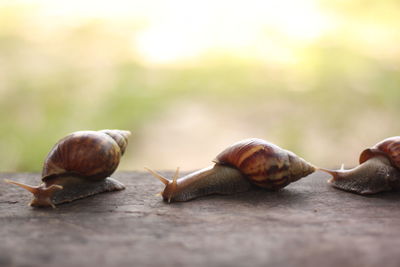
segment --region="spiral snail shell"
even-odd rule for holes
[[[42,183],[38,186],[31,186],[13,181],[6,180],[6,182],[17,185],[27,190],[32,193],[34,197],[30,204],[32,206],[52,206],[97,194],[102,192],[120,190],[125,188],[123,184],[109,177],[117,168],[121,157],[124,153],[128,143],[129,131],[115,130],[102,130],[100,131],[80,131],[71,133],[56,143],[45,159],[42,174]]]
[[[400,136],[396,136],[385,139],[374,146],[370,148],[365,149],[360,155],[359,161],[360,165],[350,170],[345,170],[343,167],[339,170],[334,170],[320,169],[334,176],[328,181],[333,187],[344,190],[360,194],[373,194],[385,191],[397,190],[400,189]]]
[[[221,152],[213,162],[216,164],[190,174],[178,179],[178,169],[174,176],[172,181],[151,170],[146,168],[152,174],[165,184],[165,189],[160,193],[164,200],[169,202],[174,201],[187,201],[204,195],[215,194],[229,194],[246,191],[253,185],[272,190],[278,190],[295,181],[310,174],[315,171],[315,167],[293,153],[261,139],[251,138],[235,143]]]

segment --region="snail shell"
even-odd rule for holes
[[[261,139],[251,138],[235,143],[221,152],[214,161],[215,165],[200,170],[178,179],[178,171],[175,175],[172,181],[149,169],[148,170],[165,184],[165,189],[160,193],[165,201],[169,202],[174,201],[185,201],[205,195],[214,194],[229,194],[246,191],[253,185],[272,190],[278,190],[295,181],[310,174],[315,171],[315,167],[293,153]]]
[[[33,193],[34,198],[30,204],[32,206],[55,206],[55,205],[107,191],[121,190],[125,188],[121,183],[109,177],[117,168],[121,157],[124,153],[127,145],[127,139],[130,134],[130,131],[112,130],[104,130],[100,131],[80,131],[72,133],[68,135],[56,143],[45,159],[42,174],[42,184],[38,186],[30,186],[7,180],[9,182],[20,186]]]
[[[247,178],[250,182],[257,186],[268,189],[276,190],[284,187],[290,183],[295,181],[314,172],[315,168],[310,164],[290,151],[285,150],[273,144],[260,139],[253,138],[238,142],[227,148],[218,155],[214,161],[217,164],[232,166],[241,171]]]
[[[62,175],[68,173],[74,173],[94,181],[103,179],[113,173],[116,169],[119,163],[121,157],[125,151],[127,144],[127,138],[130,132],[115,130],[105,130],[101,131],[81,131],[70,134],[59,141],[51,150],[45,160],[42,175],[43,179],[47,179],[55,175]]]
[[[373,194],[385,191],[398,190],[400,187],[400,136],[394,136],[386,139],[378,143],[373,147],[365,149],[360,155],[359,161],[361,165],[349,170],[345,170],[343,167],[339,170],[332,170],[320,169],[323,171],[327,172],[334,177],[328,181],[333,187],[344,190],[360,194]]]
[[[380,155],[386,157],[391,162],[392,166],[397,168],[400,169],[400,136],[394,136],[396,137],[392,137],[385,139],[377,144],[371,148],[365,149],[360,155],[359,161],[360,163],[361,164],[367,161],[372,158]]]

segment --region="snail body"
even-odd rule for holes
[[[334,170],[320,169],[334,176],[328,181],[333,187],[347,191],[364,195],[400,189],[400,136],[394,136],[386,139],[378,143],[373,147],[365,149],[360,155],[359,161],[360,165],[352,169],[348,170],[342,168],[339,170]]]
[[[31,186],[13,181],[6,180],[6,182],[17,185],[27,190],[32,193],[34,197],[30,204],[32,206],[52,206],[97,194],[103,192],[121,190],[125,188],[123,184],[109,177],[117,169],[121,157],[124,153],[127,145],[127,139],[130,134],[130,131],[112,130],[104,130],[100,131],[80,131],[72,133],[68,135],[56,143],[45,159],[42,174],[42,183],[38,186]]]
[[[221,152],[216,158],[213,165],[190,174],[178,179],[178,169],[172,181],[149,169],[151,173],[164,183],[165,189],[160,193],[165,201],[187,201],[201,196],[213,194],[230,194],[247,191],[253,185],[271,190],[278,190],[295,181],[310,174],[315,171],[315,167],[293,153],[261,139],[251,138],[235,143]]]

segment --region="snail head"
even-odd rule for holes
[[[54,184],[47,187],[43,184],[38,186],[32,186],[25,184],[6,179],[4,181],[7,183],[16,185],[32,193],[34,197],[32,201],[31,201],[29,205],[35,207],[39,207],[50,206],[54,208],[56,207],[52,201],[52,197],[55,192],[63,189],[63,187],[59,185],[54,185]]]
[[[164,190],[158,194],[156,195],[161,195],[163,198],[165,202],[166,200],[169,204],[174,197],[177,191],[178,187],[177,178],[178,180],[179,174],[179,167],[178,167],[172,179],[172,181],[166,178],[160,174],[148,168],[144,168],[148,171],[155,177],[161,181],[165,186]]]

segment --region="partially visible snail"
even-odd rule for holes
[[[38,186],[31,186],[13,181],[9,180],[5,180],[6,182],[17,185],[27,190],[32,193],[34,197],[30,204],[32,206],[50,206],[54,208],[55,205],[86,197],[103,192],[119,190],[123,190],[126,187],[121,183],[109,177],[117,168],[121,157],[124,153],[127,146],[127,139],[130,135],[130,131],[114,130],[102,130],[100,131],[80,131],[72,133],[60,140],[52,149],[47,156],[44,163],[42,174],[42,183]]]
[[[165,185],[165,189],[160,193],[164,200],[169,202],[176,201],[187,201],[204,195],[215,194],[229,194],[246,191],[253,185],[272,190],[278,190],[295,181],[310,174],[315,171],[315,167],[293,153],[261,139],[252,138],[241,141],[234,144],[227,148],[218,155],[214,161],[215,165],[197,171],[178,179],[178,169],[175,174],[172,181],[157,173],[152,170],[145,168],[161,181]]]
[[[347,191],[365,195],[366,194],[373,194],[381,192],[400,189],[400,136],[394,136],[386,139],[378,143],[373,147],[365,149],[361,154],[359,160],[360,165],[350,170],[345,170],[343,167],[339,170],[335,170],[319,169],[332,175],[334,177],[328,181],[333,187]]]

